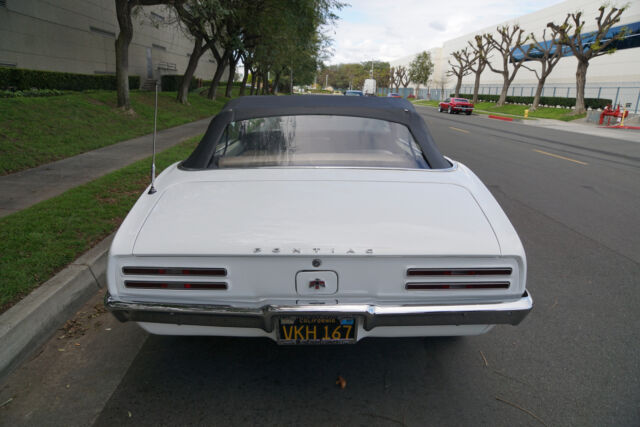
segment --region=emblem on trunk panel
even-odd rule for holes
[[[316,278],[316,279],[309,282],[309,288],[314,288],[317,290],[318,290],[322,287],[323,288],[325,288],[325,281],[322,280],[318,278]]]

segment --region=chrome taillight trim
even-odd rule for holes
[[[506,281],[502,282],[424,282],[420,283],[414,282],[405,283],[405,289],[410,291],[417,290],[462,290],[485,289],[508,289],[511,282]]]
[[[406,271],[407,276],[426,276],[435,277],[468,276],[487,276],[491,275],[506,276],[511,275],[514,270],[510,267],[490,267],[488,268],[410,268]]]
[[[178,276],[203,276],[226,277],[228,272],[225,268],[177,267],[151,267],[129,266],[125,266],[121,268],[124,275],[155,275]]]
[[[228,286],[226,282],[181,282],[167,281],[159,282],[139,280],[131,281],[133,280],[127,280],[124,282],[125,288],[132,289],[156,289],[179,290],[227,290]]]

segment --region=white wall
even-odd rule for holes
[[[115,74],[115,37],[119,33],[114,0],[6,0],[6,7],[0,6],[0,65],[11,65],[20,68],[90,74],[106,73]],[[191,40],[185,35],[166,8],[161,6],[143,7],[134,19],[134,34],[129,53],[129,74],[140,76],[143,82],[147,77],[147,48],[151,51],[153,77],[157,78],[162,74],[184,74],[193,45]],[[211,79],[215,70],[215,62],[209,51],[200,60],[196,73],[197,77]],[[177,71],[166,71],[157,69],[160,63],[176,64]],[[161,23],[157,17],[152,18],[159,24],[152,23],[151,12],[165,18],[165,23]]]
[[[491,33],[495,34],[496,26],[519,24],[528,33],[533,32],[539,39],[548,22],[562,23],[568,12],[582,11],[586,23],[583,33],[596,29],[595,17],[604,0],[569,0],[562,3],[520,17],[512,20],[494,24],[472,33],[445,42],[439,52],[437,48],[431,50],[435,67],[433,79],[438,80],[449,67],[447,62],[452,52],[463,48],[478,34]],[[640,86],[640,47],[618,51],[611,55],[605,55],[591,60],[587,75],[587,86]],[[554,86],[575,85],[575,76],[577,61],[574,56],[562,58],[547,80],[546,86]],[[629,7],[622,15],[620,25],[640,21],[640,0],[628,1]],[[520,68],[513,83],[514,86],[537,85],[537,80],[533,72]],[[481,85],[502,85],[502,75],[493,72],[487,67],[482,75]],[[391,62],[392,66],[407,65],[415,56],[415,54]],[[475,76],[471,74],[463,78],[463,85],[473,85]],[[494,53],[492,60],[499,69],[501,58]],[[448,77],[448,87],[453,87],[456,83],[454,77]],[[537,61],[527,61],[526,65],[532,67],[538,66]],[[627,2],[613,1],[614,5],[628,4]]]

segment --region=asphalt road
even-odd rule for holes
[[[122,325],[93,307],[100,299],[95,299],[75,320],[89,329],[63,338],[56,337],[0,389],[0,424],[61,425],[317,425],[477,425],[510,426],[525,425],[640,426],[640,144],[490,120],[486,117],[438,114],[434,109],[420,108],[442,153],[471,167],[487,185],[504,208],[522,238],[529,260],[528,287],[535,301],[534,311],[518,327],[500,326],[483,336],[452,339],[367,339],[352,347],[280,347],[265,339],[193,338],[148,336],[132,325]],[[348,381],[345,390],[334,385],[338,374]]]

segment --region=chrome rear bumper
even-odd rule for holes
[[[508,302],[483,304],[439,305],[403,305],[385,306],[365,304],[307,305],[266,305],[259,308],[239,307],[220,305],[189,305],[123,302],[115,299],[107,293],[105,297],[105,306],[122,322],[128,321],[190,325],[255,328],[270,332],[275,328],[275,318],[284,316],[319,315],[333,315],[357,317],[361,318],[364,329],[368,331],[380,326],[474,325],[512,324],[517,326],[532,309],[533,301],[526,290],[520,299]]]

